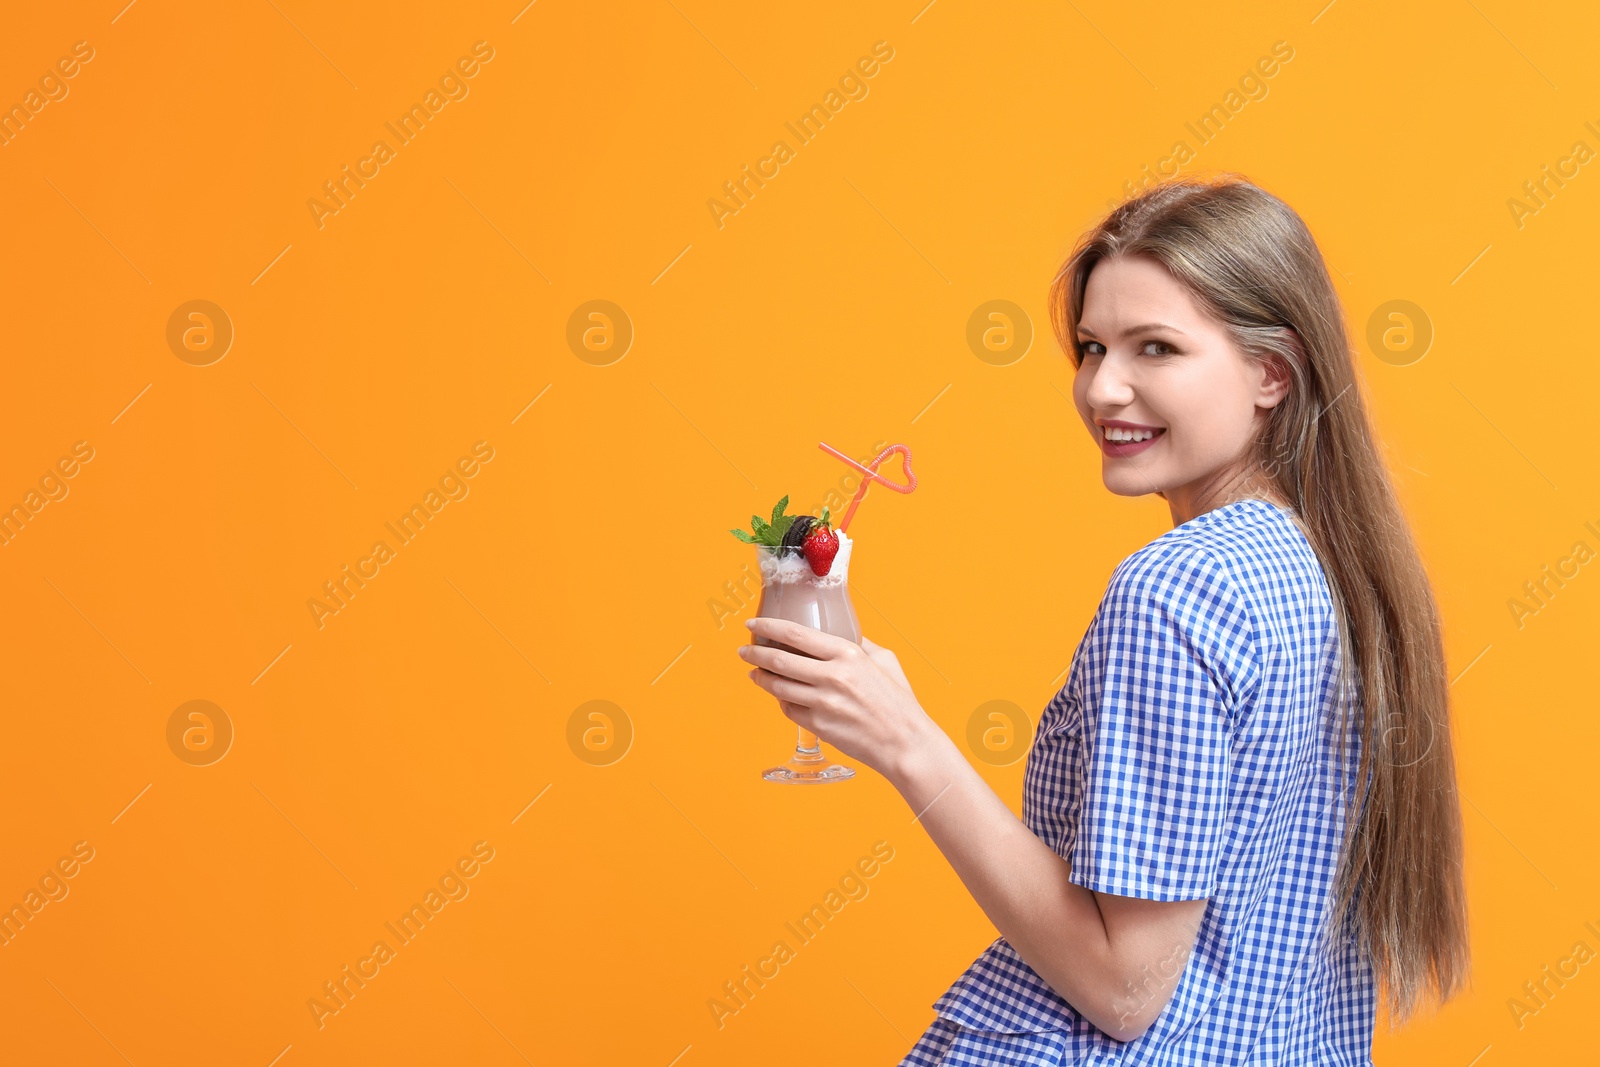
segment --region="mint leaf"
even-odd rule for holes
[[[797,516],[786,515],[784,512],[791,497],[785,495],[773,508],[771,525],[777,539],[777,543],[781,543],[783,537]]]
[[[785,514],[790,499],[790,495],[784,495],[773,508],[771,521],[764,520],[758,515],[751,515],[751,526],[754,535],[741,530],[730,531],[743,542],[776,548],[782,545],[783,539],[797,516]]]

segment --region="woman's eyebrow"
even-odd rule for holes
[[[1182,336],[1186,336],[1182,331],[1169,325],[1157,322],[1153,322],[1129,327],[1123,332],[1123,336],[1127,336],[1148,331],[1165,331]],[[1093,330],[1087,326],[1080,324],[1077,332],[1093,337],[1097,336]]]

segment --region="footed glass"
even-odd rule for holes
[[[861,630],[848,593],[847,581],[852,542],[844,532],[836,530],[840,546],[826,576],[817,576],[799,548],[780,549],[762,545],[755,545],[763,581],[757,616],[788,620],[857,643],[861,640]],[[768,781],[803,784],[816,784],[847,780],[855,776],[855,769],[824,755],[817,735],[799,726],[797,747],[786,763],[767,769],[762,776]],[[808,655],[790,646],[753,635],[752,643],[801,655]]]

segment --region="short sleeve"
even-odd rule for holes
[[[1251,672],[1255,652],[1253,627],[1229,576],[1202,548],[1154,544],[1128,558],[1112,577],[1093,635],[1086,643],[1083,693],[1086,780],[1072,855],[1071,881],[1095,891],[1161,901],[1203,899],[1214,894],[1227,825],[1232,712],[1241,681]]]

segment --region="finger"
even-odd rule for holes
[[[836,637],[814,628],[785,620],[765,617],[756,617],[747,621],[747,626],[756,636],[783,644],[816,658],[834,658],[855,643],[842,638]]]
[[[881,654],[884,658],[889,659],[897,660],[897,656],[893,651],[870,640],[863,636],[861,640],[861,645],[864,650],[877,654]]]
[[[758,686],[780,701],[786,701],[807,706],[813,705],[820,698],[820,692],[816,687],[790,679],[757,667],[748,674],[753,681]]]
[[[815,733],[817,724],[815,720],[815,713],[813,709],[787,701],[779,701],[779,706],[785,717],[802,728]]]
[[[812,714],[812,708],[787,700],[778,701],[780,708],[786,716],[795,721],[809,721]]]
[[[788,677],[804,683],[817,683],[825,677],[827,669],[818,658],[797,655],[779,648],[753,644],[743,647],[742,658],[747,662],[776,674]]]

